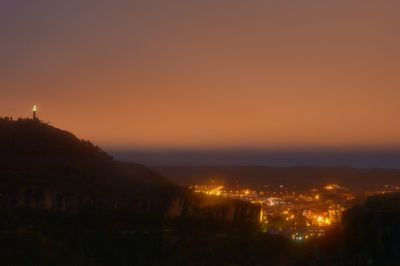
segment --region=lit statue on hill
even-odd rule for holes
[[[36,105],[34,105],[33,108],[32,113],[33,111],[33,120],[37,120],[37,115],[36,114],[38,109]]]

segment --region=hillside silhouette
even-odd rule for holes
[[[83,186],[136,185],[150,184],[155,185],[167,185],[172,186],[172,182],[168,181],[144,166],[137,164],[117,162],[99,147],[88,141],[79,139],[71,133],[54,127],[36,120],[26,119],[11,120],[7,119],[0,119],[0,173],[3,183],[7,180],[11,182],[46,183],[63,186],[76,182]]]
[[[258,220],[258,207],[245,202],[223,199],[214,199],[195,194],[183,187],[177,185],[142,165],[131,163],[118,162],[97,146],[88,141],[79,139],[71,133],[54,127],[38,120],[26,119],[13,120],[8,118],[2,118],[0,122],[0,192],[2,196],[0,200],[1,206],[7,209],[24,208],[63,212],[77,212],[83,209],[123,210],[135,215],[165,217],[195,217],[203,219],[209,218],[243,222]]]

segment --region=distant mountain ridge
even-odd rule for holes
[[[396,146],[390,147],[353,147],[331,148],[316,147],[270,148],[266,147],[254,148],[208,148],[200,149],[196,148],[178,149],[129,149],[129,147],[110,148],[109,151],[116,159],[123,161],[132,161],[155,167],[162,166],[244,166],[252,165],[257,166],[284,167],[302,166],[303,167],[313,166],[330,167],[345,166],[359,168],[389,168],[400,169],[400,147]]]
[[[164,167],[152,167],[158,173],[180,184],[186,185],[204,183],[211,179],[218,183],[234,185],[238,184],[245,185],[252,187],[277,186],[283,184],[302,189],[317,186],[322,186],[331,183],[337,183],[355,190],[363,191],[365,189],[376,188],[384,186],[385,184],[400,185],[400,169],[370,169],[346,167],[279,167],[257,166],[206,166],[202,167],[180,166],[166,166]]]

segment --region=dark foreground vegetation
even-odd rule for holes
[[[398,247],[393,239],[399,235],[385,235],[386,243],[380,243],[379,235],[358,231],[349,234],[334,232],[322,241],[297,243],[280,236],[274,236],[262,233],[254,228],[243,227],[206,221],[192,220],[168,221],[147,217],[137,217],[124,213],[87,210],[75,215],[69,215],[27,210],[17,210],[13,212],[1,213],[1,255],[2,265],[398,265],[399,259],[397,252]],[[367,227],[360,231],[371,229]],[[362,235],[363,240],[358,239]]]
[[[226,224],[218,224],[208,221],[190,220],[182,221],[162,221],[153,217],[141,218],[115,212],[87,211],[71,216],[44,212],[34,212],[27,210],[20,210],[13,213],[2,214],[1,253],[2,262],[6,265],[236,265],[255,265],[260,262],[264,265],[276,265],[294,263],[296,251],[285,238],[268,236]]]
[[[74,215],[20,209],[1,213],[0,255],[3,265],[399,265],[399,257],[398,232],[393,231],[393,227],[397,228],[398,224],[391,220],[384,221],[393,225],[371,225],[371,221],[359,222],[346,230],[333,230],[325,239],[299,243],[280,236],[262,233],[257,227],[235,225],[207,220],[190,219],[168,220],[151,217],[140,217],[116,211],[85,210]]]
[[[263,233],[257,222],[259,211],[258,206],[243,202],[195,195],[165,179],[144,166],[117,162],[90,142],[80,140],[71,134],[34,120],[20,120],[0,119],[0,265],[400,265],[400,195],[394,194],[369,198],[366,203],[347,212],[344,216],[343,227],[334,229],[323,239],[303,242],[296,242],[280,236]]]

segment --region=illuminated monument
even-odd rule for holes
[[[37,120],[37,115],[36,114],[38,109],[36,105],[34,105],[33,108],[32,113],[33,111],[33,120]]]

